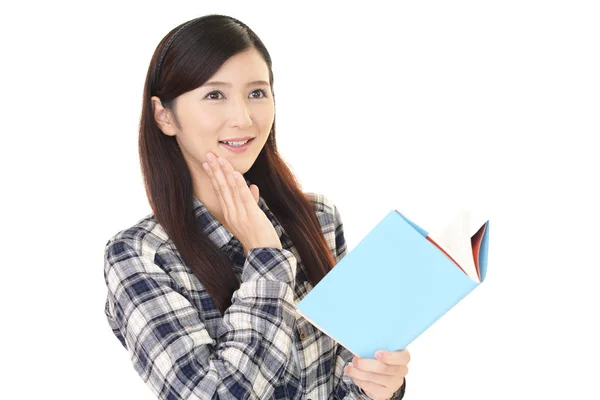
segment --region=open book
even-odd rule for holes
[[[489,221],[475,221],[469,211],[461,211],[442,229],[429,233],[408,219],[397,210],[392,210],[350,251],[333,268],[297,305],[297,313],[357,356],[373,358],[376,350],[402,350],[453,307],[483,281],[486,277],[489,234]]]

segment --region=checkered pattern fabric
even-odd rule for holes
[[[108,291],[105,306],[105,313],[112,332],[128,352],[134,369],[159,399],[369,399],[342,371],[354,355],[295,313],[295,306],[311,288],[296,250],[282,227],[261,196],[258,204],[273,224],[284,248],[252,248],[245,258],[241,244],[205,207],[198,199],[194,197],[195,215],[204,232],[232,261],[241,286],[232,296],[232,304],[222,317],[203,286],[185,263],[172,242],[151,213],[133,226],[117,233],[106,243],[104,275]],[[340,213],[333,203],[322,194],[308,193],[330,249],[338,261],[347,253]],[[394,398],[403,398],[403,390]]]

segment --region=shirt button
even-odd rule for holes
[[[306,339],[306,335],[307,336],[305,332],[301,332],[300,335],[300,340],[302,340],[302,341]]]

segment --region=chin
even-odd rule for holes
[[[250,168],[252,164],[250,161],[244,160],[231,160],[230,158],[226,157],[226,158],[229,162],[235,171],[237,171],[241,173],[241,174],[245,174]]]

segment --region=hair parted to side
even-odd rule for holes
[[[211,14],[191,20],[171,30],[161,41],[155,51],[149,66],[145,82],[139,136],[139,155],[147,195],[155,218],[169,236],[185,262],[211,296],[222,315],[230,305],[233,293],[239,286],[231,261],[202,231],[194,214],[193,205],[194,192],[191,175],[175,137],[163,134],[156,123],[151,102],[151,96],[158,96],[165,108],[172,108],[175,98],[204,84],[220,67],[224,62],[237,53],[253,48],[259,51],[269,68],[269,77],[274,100],[272,64],[270,56],[263,43],[250,28],[238,20],[228,16]],[[261,195],[294,244],[307,271],[311,284],[316,285],[331,269],[335,263],[317,219],[313,205],[303,192],[294,175],[277,151],[274,121],[268,140],[251,168],[244,176],[259,187]]]

